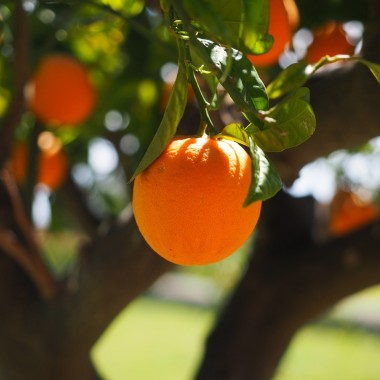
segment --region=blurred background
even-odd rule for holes
[[[89,239],[65,201],[68,185],[78,189],[93,218],[103,226],[112,223],[129,206],[132,191],[129,179],[149,144],[163,115],[177,70],[175,42],[157,2],[137,0],[60,1],[24,0],[22,4],[27,28],[28,61],[23,69],[27,78],[31,78],[45,55],[58,53],[72,56],[84,66],[92,82],[95,100],[90,114],[79,122],[68,122],[58,126],[52,121],[41,120],[29,106],[24,109],[14,135],[14,147],[24,141],[44,151],[42,136],[59,140],[59,147],[70,163],[62,169],[62,179],[56,187],[38,177],[39,164],[36,157],[28,156],[30,177],[18,180],[27,213],[36,229],[45,259],[57,278],[63,278],[78,264],[78,247]],[[222,262],[204,267],[178,267],[166,272],[118,315],[101,336],[91,351],[91,357],[100,375],[108,380],[191,380],[204,353],[206,339],[220,312],[229,299],[242,275],[246,273],[253,237],[235,254]],[[274,376],[274,380],[376,380],[380,378],[380,287],[374,286],[344,299],[300,329],[292,340]],[[316,202],[312,233],[318,241],[344,237],[375,221],[379,216],[380,184],[380,138],[374,138],[349,150],[338,150],[303,167],[298,179],[284,191],[295,197],[312,196]],[[266,83],[284,68],[293,63],[305,60],[313,62],[325,55],[360,53],[363,35],[368,21],[367,2],[323,0],[318,5],[311,1],[299,0],[290,3],[289,20],[293,17],[290,39],[285,42],[273,63],[257,62],[257,70]],[[13,0],[0,3],[1,34],[0,43],[0,116],[4,121],[12,101],[15,77],[14,67],[17,17]],[[194,98],[190,95],[182,127],[186,132],[197,126],[198,113]],[[219,115],[222,122],[228,123],[236,115],[227,97]],[[317,42],[321,44],[320,51],[314,47]],[[336,51],[328,50],[336,43]]]

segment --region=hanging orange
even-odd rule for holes
[[[332,56],[340,54],[352,54],[355,47],[348,42],[346,34],[342,25],[334,21],[330,21],[313,31],[313,41],[307,50],[306,59],[309,63],[317,63],[322,57],[327,55]]]
[[[152,249],[169,261],[183,265],[204,265],[220,261],[235,252],[248,238],[255,227],[259,217],[261,208],[261,200],[243,208],[243,203],[247,195],[251,179],[251,158],[243,148],[235,142],[204,137],[177,137],[168,145],[163,153],[143,172],[135,178],[133,194],[133,208],[137,224],[143,236]]]
[[[54,125],[71,124],[77,124],[82,122],[92,113],[95,103],[95,89],[90,79],[87,69],[78,61],[72,57],[61,54],[55,54],[44,57],[33,76],[26,87],[26,97],[29,108],[42,122]]]
[[[331,218],[329,228],[330,233],[335,236],[341,236],[352,232],[372,222],[379,217],[379,209],[374,204],[362,200],[355,194],[349,191],[339,190],[336,195],[335,195],[331,204]]]
[[[37,174],[36,182],[43,184],[55,191],[64,181],[67,175],[69,168],[68,158],[62,148],[62,145],[59,139],[50,132],[42,132],[38,139],[38,145]],[[25,142],[20,142],[14,147],[11,160],[13,172],[18,183],[22,184],[25,182],[27,173],[29,156],[29,145]]]

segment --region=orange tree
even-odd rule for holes
[[[379,237],[372,223],[343,236],[318,241],[312,232],[317,221],[312,197],[295,199],[281,189],[291,185],[304,165],[337,150],[360,146],[379,134],[380,62],[379,1],[297,1],[300,28],[314,29],[333,19],[340,23],[355,20],[361,22],[365,30],[357,56],[323,57],[311,66],[304,58],[307,46],[298,45],[302,34],[291,28],[295,44],[289,43],[286,53],[292,60],[277,61],[259,72],[247,57],[271,52],[274,36],[270,35],[270,2],[266,0],[240,1],[222,0],[141,0],[3,1],[0,7],[1,36],[0,43],[0,199],[1,203],[0,234],[0,374],[7,379],[98,379],[88,353],[101,334],[124,307],[149,288],[160,275],[177,267],[154,252],[157,247],[141,228],[152,248],[144,241],[131,211],[133,180],[141,181],[168,152],[166,148],[177,134],[210,141],[198,155],[182,150],[179,166],[185,169],[188,160],[212,161],[211,168],[169,173],[165,183],[173,198],[163,202],[175,202],[178,214],[185,217],[188,210],[201,228],[191,229],[197,236],[181,235],[173,213],[168,219],[165,207],[161,212],[170,230],[160,233],[186,245],[181,239],[194,239],[189,246],[204,258],[212,251],[213,228],[222,228],[222,222],[233,224],[240,216],[229,208],[235,199],[240,213],[262,203],[262,211],[247,263],[234,292],[225,304],[207,342],[204,357],[195,376],[199,379],[270,379],[295,331],[345,296],[380,281]],[[70,171],[62,185],[50,192],[51,222],[45,229],[66,230],[84,237],[69,265],[54,269],[42,240],[36,238],[35,225],[40,225],[32,211],[34,194],[38,191],[38,138],[45,132],[61,141]],[[38,77],[39,63],[52,54],[70,56],[86,70],[95,94],[83,116],[65,119],[75,111],[83,96],[75,86],[53,73],[47,82],[62,98],[44,94],[61,116],[43,116],[30,102],[30,79]],[[220,150],[212,151],[209,145],[234,144],[248,157],[249,175],[244,177],[244,197],[218,191],[224,177],[240,177],[225,174]],[[20,140],[29,141],[27,182],[17,184],[11,160],[12,152]],[[243,228],[227,237],[234,250],[247,236]],[[171,76],[176,77],[167,103],[160,98]],[[220,221],[215,224],[201,212],[212,206]],[[248,233],[252,230],[258,211],[238,221],[249,224]],[[197,102],[187,100],[189,84]],[[136,199],[146,191],[136,186]],[[203,200],[217,198],[216,207]],[[136,211],[145,212],[141,198]],[[153,237],[167,248],[169,242]],[[194,198],[188,191],[194,186]],[[201,243],[207,235],[208,245]]]

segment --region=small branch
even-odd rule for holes
[[[0,246],[2,250],[17,262],[21,266],[34,282],[39,290],[43,298],[48,299],[52,299],[55,293],[56,293],[57,287],[55,282],[46,269],[47,268],[43,266],[31,256],[30,256],[28,251],[18,242],[16,237],[10,230],[0,229]]]
[[[7,191],[7,193],[10,199],[13,212],[13,216],[17,225],[21,230],[26,241],[28,246],[31,248],[33,253],[39,252],[39,247],[36,238],[35,238],[33,229],[25,213],[22,200],[17,186],[12,175],[10,173],[9,168],[4,168],[1,173],[1,179]]]
[[[9,228],[0,228],[0,245],[6,253],[14,259],[28,274],[35,283],[44,299],[51,299],[55,294],[57,290],[57,283],[47,267],[42,257],[37,240],[34,235],[34,231],[24,211],[22,200],[15,182],[7,167],[1,171],[0,178],[7,196],[10,200],[13,220],[25,240],[25,246],[21,244],[14,233]]]
[[[198,82],[195,75],[193,67],[191,66],[191,62],[187,62],[186,67],[187,65],[188,79],[192,87],[199,106],[199,109],[201,121],[202,124],[199,133],[202,136],[206,131],[210,133],[217,133],[212,120],[211,119],[209,114],[208,109],[210,105],[209,103],[205,98],[201,90]],[[186,54],[190,60],[190,53],[187,45],[186,48]]]

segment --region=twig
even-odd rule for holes
[[[1,179],[7,191],[7,193],[10,199],[14,217],[17,225],[19,227],[23,234],[29,247],[31,248],[34,253],[39,251],[39,247],[36,239],[34,235],[32,227],[25,213],[22,200],[17,186],[12,175],[11,175],[9,170],[6,166],[1,173]]]
[[[13,257],[18,264],[25,270],[35,283],[39,289],[42,296],[48,299],[53,297],[57,290],[57,283],[42,258],[38,243],[34,235],[34,231],[24,211],[22,200],[15,182],[7,167],[3,168],[0,178],[11,204],[12,214],[15,223],[20,230],[25,241],[25,247],[21,244],[11,230],[6,228],[0,228],[0,245],[6,253]]]
[[[57,288],[56,284],[45,267],[42,267],[40,263],[36,262],[33,257],[29,255],[29,253],[17,240],[15,235],[10,230],[0,229],[0,246],[4,252],[14,259],[26,272],[37,286],[42,296],[46,299],[51,299],[56,292]]]

